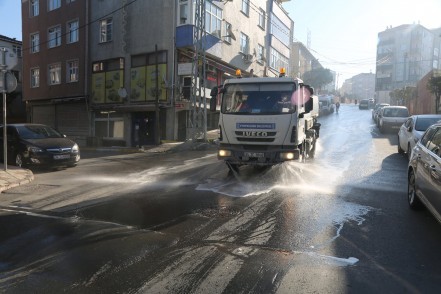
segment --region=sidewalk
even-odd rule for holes
[[[3,163],[0,163],[0,193],[8,189],[21,185],[29,183],[34,179],[34,175],[30,170],[8,165],[6,172]]]
[[[113,151],[122,153],[127,152],[143,152],[151,154],[169,152],[176,152],[190,150],[204,150],[213,147],[218,135],[218,130],[214,130],[207,133],[208,142],[193,142],[189,141],[185,142],[167,142],[157,146],[144,146],[134,151],[134,148],[118,147],[83,148],[87,150],[92,150],[96,152],[109,151]],[[8,165],[6,172],[3,163],[0,163],[0,193],[6,190],[25,184],[29,183],[34,180],[34,176],[31,170],[17,167],[12,165]]]

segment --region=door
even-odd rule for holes
[[[441,211],[441,127],[438,127],[436,132],[428,145],[428,149],[427,174],[427,186],[425,189],[426,197],[440,215]]]
[[[132,146],[136,147],[146,145],[153,145],[155,142],[155,112],[141,112],[137,113],[132,113]]]

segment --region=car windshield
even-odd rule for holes
[[[383,115],[385,117],[408,117],[409,115],[409,113],[407,109],[403,108],[386,108],[385,110],[384,108]]]
[[[40,125],[25,125],[21,126],[18,126],[17,129],[18,132],[20,137],[24,139],[34,139],[55,138],[63,138],[64,136],[60,133],[54,129],[48,126]]]
[[[228,114],[251,114],[255,115],[276,114],[281,114],[292,113],[296,111],[296,106],[292,103],[295,87],[294,83],[268,83],[264,84],[242,84],[226,85],[222,101],[222,112]]]
[[[420,131],[425,131],[431,125],[441,120],[441,117],[437,117],[435,118],[418,118],[415,125],[415,130]]]

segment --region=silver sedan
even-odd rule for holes
[[[410,158],[411,152],[414,147],[419,139],[429,126],[441,120],[441,114],[437,115],[433,114],[425,114],[421,115],[414,115],[408,118],[403,124],[400,128],[398,135],[398,153],[407,153],[408,158]]]
[[[408,202],[411,209],[416,209],[424,205],[434,216],[441,224],[441,122],[429,127],[418,142],[412,152],[411,159],[408,168]]]

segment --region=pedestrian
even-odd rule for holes
[[[336,103],[336,113],[338,114],[340,106],[340,102],[338,100]]]

